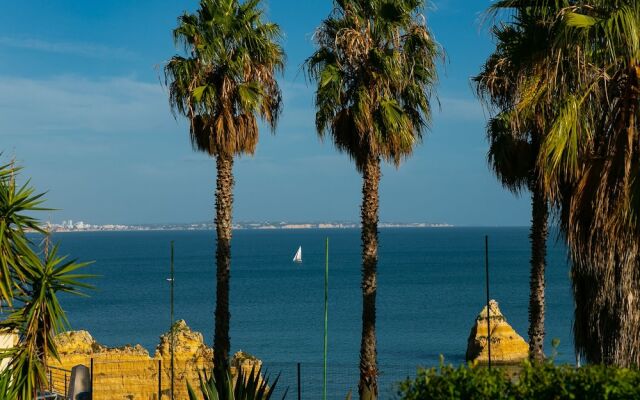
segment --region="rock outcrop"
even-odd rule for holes
[[[55,338],[60,357],[59,361],[50,362],[51,366],[69,370],[76,365],[90,366],[93,359],[93,400],[122,399],[158,399],[158,385],[161,384],[161,400],[170,398],[171,368],[171,336],[170,331],[162,335],[153,357],[140,345],[109,348],[97,343],[86,330],[62,333]],[[197,388],[199,380],[198,374],[205,370],[211,370],[213,363],[213,350],[205,344],[201,333],[192,331],[183,320],[176,322],[172,328],[174,335],[174,392],[176,400],[187,399],[187,381]],[[262,364],[258,359],[238,351],[231,360],[232,370],[241,366],[248,374],[254,366],[257,368]],[[65,390],[59,386],[54,382],[57,389]]]
[[[487,334],[487,307],[485,306],[476,319],[471,331],[468,341],[466,356],[466,360],[475,364],[488,362],[488,353],[487,338],[489,335],[491,342],[491,362],[498,364],[512,364],[520,362],[528,357],[528,343],[507,323],[506,319],[500,310],[498,304],[494,299],[489,302],[490,311],[489,315],[490,335]]]

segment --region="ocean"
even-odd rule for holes
[[[290,387],[290,395],[297,390],[295,371],[297,362],[301,364],[303,398],[318,399],[322,376],[324,310],[324,238],[330,240],[328,348],[328,376],[331,398],[344,398],[349,388],[357,394],[358,367],[361,321],[360,260],[360,233],[358,229],[309,230],[238,230],[233,232],[231,286],[231,352],[241,349],[257,356],[273,374],[282,373],[281,385]],[[377,308],[377,332],[381,398],[393,397],[396,382],[414,374],[418,366],[438,366],[442,355],[445,363],[463,364],[468,337],[475,318],[485,303],[484,236],[489,235],[490,290],[508,321],[522,337],[527,338],[530,251],[527,227],[517,228],[392,228],[380,229]],[[215,231],[142,231],[138,232],[91,232],[54,234],[53,240],[60,243],[62,253],[82,261],[96,261],[85,271],[99,276],[90,280],[96,287],[86,298],[65,296],[61,300],[74,330],[87,329],[99,343],[110,346],[140,343],[153,354],[160,335],[169,329],[169,266],[170,240],[175,241],[175,317],[186,321],[191,328],[202,333],[209,344],[213,342],[213,315],[215,300]],[[556,362],[575,363],[572,341],[573,305],[565,247],[553,233],[549,239],[546,296],[546,353],[551,354],[551,339],[559,339]],[[299,245],[303,250],[303,264],[292,263],[292,257]]]

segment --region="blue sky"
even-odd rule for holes
[[[197,0],[114,0],[98,2],[32,0],[3,4],[0,23],[0,146],[6,156],[14,156],[25,167],[24,173],[39,190],[47,191],[48,206],[60,209],[42,218],[58,222],[66,218],[93,223],[148,223],[209,221],[214,213],[215,161],[191,150],[185,121],[173,119],[160,78],[163,62],[176,53],[171,36],[178,14],[196,9]],[[433,127],[412,157],[398,168],[383,167],[380,220],[444,222],[460,225],[527,225],[530,218],[528,194],[518,199],[502,188],[487,168],[484,129],[487,117],[472,92],[469,78],[475,74],[493,47],[486,28],[480,26],[481,13],[491,1],[434,0],[427,9],[427,21],[447,54],[438,89],[441,109],[435,105]],[[280,79],[286,105],[275,136],[264,130],[255,156],[241,157],[235,165],[236,178],[234,219],[244,221],[295,221],[358,220],[362,181],[347,156],[337,153],[330,142],[321,142],[314,131],[313,88],[306,82],[299,66],[313,50],[312,33],[333,6],[331,0],[271,0],[264,2],[270,19],[281,25],[286,36],[283,44],[288,57],[286,74]]]

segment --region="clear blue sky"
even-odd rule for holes
[[[163,62],[176,53],[171,36],[178,14],[197,8],[197,0],[113,0],[107,1],[33,0],[3,3],[0,22],[0,147],[6,156],[15,156],[39,190],[48,191],[48,205],[61,210],[50,214],[54,223],[69,218],[92,223],[140,223],[212,221],[215,180],[215,162],[206,155],[192,152],[185,123],[171,117],[165,91],[159,82]],[[486,29],[480,25],[481,13],[491,1],[435,0],[426,11],[427,21],[447,54],[447,63],[441,67],[441,81],[438,88],[441,110],[435,106],[433,125],[424,142],[400,168],[384,167],[381,185],[381,220],[444,222],[460,225],[528,225],[530,208],[527,194],[518,199],[503,189],[486,167],[485,114],[472,93],[469,78],[476,73],[493,46]],[[347,156],[337,153],[330,142],[319,142],[314,129],[313,88],[305,82],[300,66],[313,49],[311,38],[315,28],[333,7],[331,0],[266,0],[269,19],[281,25],[286,35],[284,46],[288,56],[287,70],[281,81],[286,105],[275,137],[264,129],[255,157],[243,157],[236,163],[235,220],[288,221],[359,220],[361,180]]]

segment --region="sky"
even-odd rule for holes
[[[40,218],[54,222],[71,219],[100,224],[178,223],[212,221],[214,213],[215,160],[191,149],[186,120],[172,117],[162,79],[163,64],[177,52],[170,35],[179,14],[197,9],[197,0],[112,0],[108,1],[32,0],[28,2],[5,2],[0,18],[0,148],[5,159],[13,157],[23,166],[22,179],[29,178],[38,191],[46,191],[47,206],[55,209]],[[385,164],[380,189],[380,220],[388,222],[428,222],[470,226],[505,226],[528,225],[530,218],[529,195],[518,197],[503,189],[488,168],[486,158],[487,144],[484,131],[488,115],[473,94],[470,78],[477,73],[494,46],[481,17],[490,0],[433,0],[425,10],[427,22],[447,56],[441,66],[432,126],[412,157],[397,168]],[[361,178],[347,156],[336,151],[331,142],[318,140],[314,125],[313,88],[301,70],[302,63],[314,51],[313,31],[334,7],[331,0],[264,0],[267,18],[281,26],[287,59],[286,71],[279,79],[284,98],[284,109],[275,135],[263,128],[255,156],[243,156],[235,162],[234,219],[238,221],[358,221],[361,198]]]

